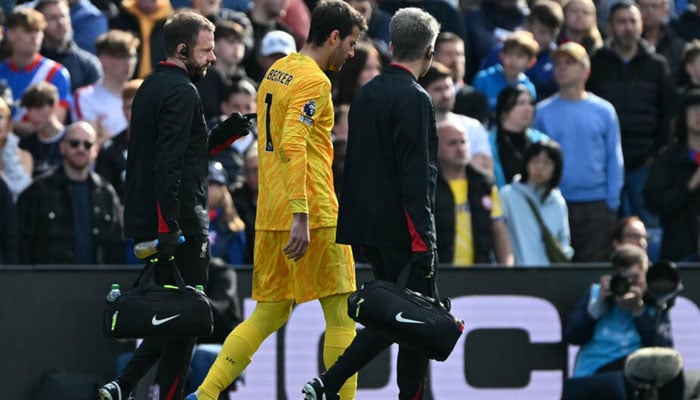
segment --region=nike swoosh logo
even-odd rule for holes
[[[181,315],[179,314],[165,318],[161,319],[159,319],[155,316],[157,315],[154,315],[151,322],[153,326],[157,326],[162,324],[179,317]]]
[[[410,319],[403,317],[402,312],[400,312],[395,316],[395,320],[402,323],[417,324],[425,324],[425,322],[423,321],[416,320]]]

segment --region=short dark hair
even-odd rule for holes
[[[700,39],[694,39],[686,44],[684,48],[683,55],[683,61],[684,65],[694,62],[697,57],[700,56]]]
[[[464,41],[461,37],[454,33],[448,31],[444,31],[439,34],[436,39],[435,46],[435,52],[439,51],[440,47],[443,43],[447,43],[458,42],[464,43]]]
[[[341,40],[352,34],[353,28],[357,27],[362,32],[367,31],[367,25],[363,16],[346,2],[339,0],[327,0],[319,3],[314,9],[311,16],[311,22],[308,37],[305,43],[317,46],[322,46],[334,30],[338,30]]]
[[[36,32],[43,31],[46,27],[46,22],[44,16],[37,10],[25,7],[15,7],[8,17],[6,25],[8,29],[13,29],[19,27],[31,32]]]
[[[612,18],[613,20],[615,14],[620,10],[625,9],[630,9],[634,8],[638,10],[639,10],[639,7],[633,2],[629,0],[622,0],[618,2],[613,4],[610,8],[608,21],[612,21]]]
[[[527,165],[533,158],[543,153],[553,162],[554,168],[552,176],[546,185],[544,193],[542,195],[542,201],[549,195],[552,190],[558,186],[561,180],[563,172],[563,155],[560,147],[558,143],[552,140],[543,140],[538,142],[532,143],[525,153],[522,163],[521,174],[523,182],[528,182],[530,178]]]
[[[232,96],[239,94],[246,94],[251,96],[255,98],[257,94],[257,90],[255,86],[249,79],[245,78],[241,78],[241,79],[234,81],[231,85],[227,86],[225,95],[223,100],[230,100]]]
[[[418,79],[418,83],[425,89],[434,82],[441,79],[448,78],[452,78],[452,73],[450,69],[443,64],[434,60],[427,72],[423,76]]]
[[[200,31],[207,30],[211,32],[215,32],[215,25],[203,16],[191,11],[178,11],[166,20],[163,30],[165,50],[166,56],[171,57],[176,54],[178,45],[185,44],[190,50],[194,48],[197,42]]]
[[[43,10],[48,6],[57,4],[62,3],[69,7],[68,1],[66,0],[42,0],[38,1],[34,8],[36,10],[43,13]]]
[[[218,21],[215,25],[215,40],[226,39],[234,39],[244,43],[246,36],[245,28],[240,24],[236,22],[227,20]]]
[[[624,238],[624,232],[627,226],[631,225],[634,222],[638,221],[643,223],[640,217],[635,215],[631,215],[633,216],[628,216],[621,219],[616,223],[613,229],[612,234],[614,241],[622,242]]]
[[[131,56],[132,50],[137,50],[141,40],[130,32],[121,30],[112,29],[105,33],[99,35],[95,41],[96,53],[97,55],[106,54],[116,57],[122,58]]]
[[[613,269],[622,272],[627,270],[633,266],[638,264],[641,265],[644,270],[648,270],[648,258],[646,252],[638,246],[629,244],[623,244],[616,249],[613,253],[611,259]]]
[[[537,0],[534,5],[530,9],[530,13],[527,18],[528,23],[538,22],[554,32],[558,32],[562,27],[564,19],[564,15],[562,7],[560,3],[550,0]]]
[[[58,90],[54,85],[48,82],[42,81],[33,85],[26,89],[21,98],[20,103],[21,106],[27,108],[37,108],[47,106],[53,106],[58,103]]]

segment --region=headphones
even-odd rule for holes
[[[188,57],[189,53],[187,45],[183,45],[183,47],[179,50],[178,54],[183,57],[186,58]]]

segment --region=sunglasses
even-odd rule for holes
[[[82,144],[82,145],[86,150],[90,150],[94,143],[89,141],[71,140],[67,140],[67,142],[71,148],[76,149]]]

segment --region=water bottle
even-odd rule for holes
[[[158,238],[154,240],[142,242],[135,244],[133,249],[135,256],[139,259],[143,259],[153,255],[157,253]],[[178,243],[181,244],[185,242],[184,236],[180,236],[178,239]]]
[[[107,301],[112,302],[114,301],[121,295],[120,286],[119,284],[113,284],[111,285],[111,289],[109,292],[106,297]]]
[[[196,291],[200,292],[204,292],[204,288],[203,285],[196,285],[195,288]]]

